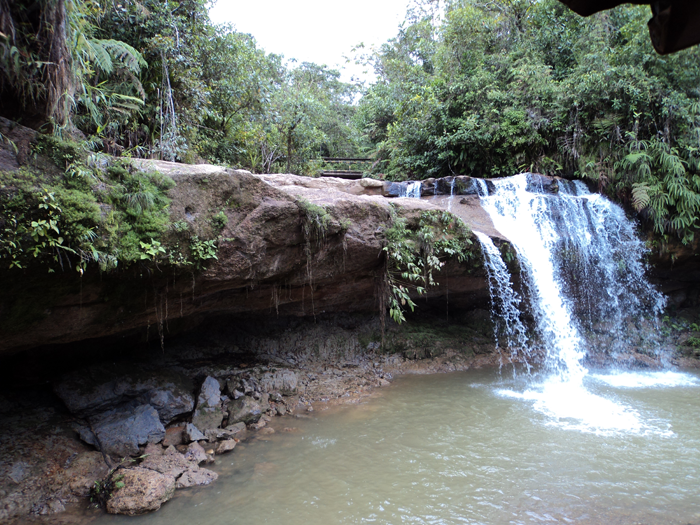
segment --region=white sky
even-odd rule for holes
[[[371,71],[365,72],[363,67],[351,63],[347,64],[344,57],[352,57],[352,48],[363,42],[367,51],[372,46],[377,47],[397,34],[399,24],[403,21],[409,0],[354,0],[347,2],[328,0],[219,0],[210,11],[210,18],[215,24],[230,23],[240,32],[253,34],[260,47],[269,53],[283,54],[286,59],[313,62],[341,70],[343,80],[349,81],[352,76],[371,81],[375,78]]]

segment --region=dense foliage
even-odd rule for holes
[[[625,6],[586,18],[577,17],[557,0],[511,0],[495,2],[476,0],[414,0],[398,35],[367,58],[379,77],[359,98],[358,87],[341,82],[338,72],[316,64],[288,62],[257,47],[254,37],[210,22],[207,0],[160,1],[156,0],[34,0],[26,2],[0,1],[0,114],[37,128],[43,125],[61,136],[85,136],[91,148],[120,156],[150,157],[188,162],[207,161],[262,172],[318,173],[321,156],[360,156],[374,158],[373,175],[398,180],[457,174],[484,177],[508,176],[524,170],[588,179],[617,200],[638,210],[659,235],[678,235],[685,243],[693,239],[700,210],[700,52],[697,47],[663,58],[653,51],[647,33],[648,8]]]
[[[630,204],[647,217],[658,233],[677,233],[686,241],[692,240],[700,209],[699,149],[700,145],[700,51],[695,48],[662,58],[653,51],[647,32],[648,8],[625,6],[584,19],[571,12],[557,0],[510,0],[506,2],[481,2],[477,0],[451,0],[441,20],[430,11],[416,11],[400,29],[399,34],[370,58],[380,78],[361,100],[356,122],[372,143],[378,171],[392,179],[414,179],[455,174],[489,177],[505,176],[528,170],[547,174],[590,179],[617,200]]]
[[[0,114],[35,128],[44,125],[63,136],[80,132],[89,138],[94,147],[111,154],[190,162],[202,160],[265,172],[282,171],[313,172],[318,156],[347,156],[357,152],[357,138],[350,126],[356,87],[339,81],[339,72],[315,64],[291,62],[285,65],[281,56],[264,53],[250,35],[239,33],[229,27],[213,25],[208,16],[207,0],[182,0],[174,3],[151,0],[116,2],[109,0],[36,0],[18,3],[0,0]]]

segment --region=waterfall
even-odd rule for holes
[[[509,271],[498,249],[487,235],[480,232],[475,232],[480,243],[484,254],[489,283],[489,288],[492,299],[492,316],[494,320],[494,333],[497,345],[501,336],[505,337],[506,343],[505,347],[511,349],[511,356],[514,360],[524,356],[517,356],[518,352],[524,353],[526,358],[529,354],[527,331],[520,318],[521,308],[521,299],[518,293],[513,289]],[[524,363],[529,367],[527,358]]]
[[[454,190],[456,178],[457,177],[453,177],[450,183],[450,195],[448,201],[448,211],[451,212],[453,200],[454,198]]]
[[[478,236],[484,252],[496,317],[501,319],[505,329],[507,343],[518,348],[537,348],[544,351],[547,376],[537,392],[529,391],[519,395],[534,401],[536,408],[556,417],[592,421],[598,426],[636,425],[635,414],[611,401],[591,394],[583,385],[587,372],[582,361],[592,351],[615,357],[630,347],[643,348],[647,354],[659,348],[653,331],[653,320],[664,307],[664,298],[645,278],[643,258],[646,246],[636,236],[634,223],[628,220],[621,208],[601,195],[591,193],[582,182],[556,181],[532,174],[522,174],[492,181],[491,192],[485,184],[478,186],[482,206],[489,215],[496,229],[509,239],[516,251],[521,273],[522,293],[529,313],[534,320],[535,339],[523,340],[525,332],[520,319],[511,309],[521,301],[503,273],[505,267],[498,251],[482,235]]]
[[[420,198],[421,196],[422,183],[419,181],[410,181],[412,182],[402,183],[399,195],[399,197]]]

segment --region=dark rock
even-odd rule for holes
[[[72,413],[81,417],[94,416],[125,403],[149,404],[155,408],[164,424],[168,422],[178,415],[192,411],[194,404],[191,381],[186,377],[173,371],[149,371],[138,369],[128,364],[103,364],[76,371],[63,376],[54,386],[54,390]]]
[[[168,501],[173,495],[176,483],[174,478],[149,469],[138,467],[124,470],[122,481],[125,486],[114,491],[106,506],[107,512],[115,514],[137,515],[152,511],[158,510],[164,502]]]
[[[205,435],[194,425],[192,423],[188,423],[185,427],[183,431],[184,441],[188,443],[190,442],[202,440],[206,439]]]
[[[226,427],[225,430],[229,432],[233,435],[242,432],[246,430],[246,426],[244,422],[237,422],[239,423],[232,424]]]
[[[222,407],[215,407],[213,408],[197,408],[192,418],[192,423],[198,428],[206,430],[207,429],[214,429],[220,427],[225,415]]]
[[[225,415],[224,411],[221,407],[221,392],[219,382],[214,378],[209,376],[205,380],[200,390],[197,402],[197,407],[192,418],[192,422],[198,429],[205,429],[218,428],[221,424]]]
[[[248,396],[245,396],[230,403],[229,408],[229,422],[230,424],[242,422],[247,424],[257,422],[268,407],[264,407],[261,403]]]
[[[542,193],[557,194],[559,191],[559,183],[557,179],[539,174],[529,173],[527,176],[527,191],[535,193]]]
[[[165,433],[165,429],[162,424],[155,409],[149,405],[141,405],[133,408],[125,408],[112,410],[91,419],[92,427],[98,442],[103,452],[109,455],[123,457],[139,454],[139,446],[148,443],[157,443],[163,440]]]

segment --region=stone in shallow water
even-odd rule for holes
[[[176,483],[174,478],[149,469],[137,467],[120,471],[118,475],[123,476],[120,481],[124,483],[123,487],[114,491],[106,506],[108,513],[115,514],[137,515],[152,511],[158,510],[164,502],[168,501],[173,495]]]
[[[139,454],[139,445],[161,442],[165,435],[165,429],[162,424],[155,409],[149,405],[141,405],[133,408],[125,408],[112,410],[91,419],[92,427],[98,442],[104,453],[114,456],[125,457]]]
[[[218,443],[216,450],[216,454],[223,454],[232,451],[235,447],[237,443],[235,439],[231,439],[229,440],[225,440]]]
[[[210,470],[201,468],[192,469],[185,472],[178,479],[176,483],[177,488],[185,488],[195,486],[199,486],[208,485],[218,479],[218,474]]]
[[[208,460],[207,455],[203,447],[198,443],[194,442],[189,445],[184,457],[188,460],[198,465],[199,464]]]

